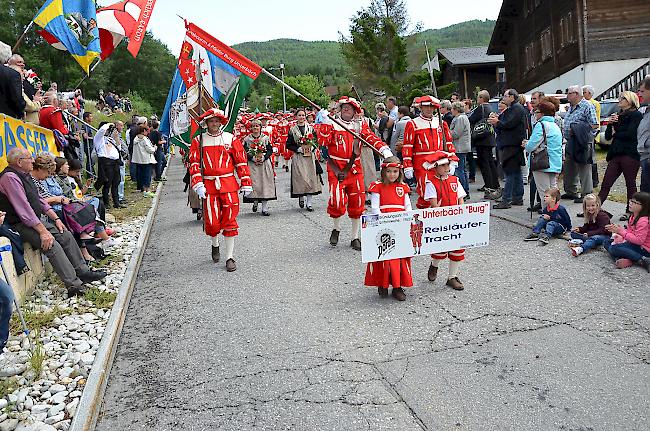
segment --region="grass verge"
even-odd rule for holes
[[[95,307],[102,309],[106,309],[111,308],[116,298],[116,294],[111,292],[103,291],[93,287],[84,293],[84,299],[85,299],[93,303]]]

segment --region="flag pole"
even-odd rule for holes
[[[197,82],[199,94],[199,104],[198,113],[199,119],[203,113],[203,84],[200,69],[201,59],[200,50],[198,53],[198,58],[195,69],[195,78]],[[203,138],[203,131],[201,125],[197,121],[200,135],[199,142],[199,157],[200,167],[201,181],[204,181],[204,158],[203,149],[204,145]],[[205,232],[206,223],[206,219],[205,214],[202,214],[203,225],[203,229]],[[203,211],[205,207],[205,200],[202,199],[201,211]]]
[[[424,44],[425,42],[425,48],[427,56],[427,61],[428,59],[427,65],[430,76],[432,87],[432,89],[436,98],[438,97],[437,90],[434,77],[433,69],[431,64],[431,60],[428,48],[427,42],[425,39]]]
[[[98,60],[91,68],[88,74],[84,76],[78,84],[74,87],[73,91],[79,88],[82,83],[90,76],[90,73],[94,72],[94,71],[102,61],[101,62],[101,58],[98,58]]]
[[[30,30],[34,23],[33,19],[25,29],[15,44],[12,49],[12,53],[16,53],[15,52],[18,48],[24,39],[28,31]]]
[[[260,70],[266,75],[276,82],[280,84],[285,88],[295,95],[308,104],[319,111],[323,109],[318,105],[299,92],[282,80],[278,78],[264,68]],[[376,154],[382,155],[379,151],[366,140],[359,134],[351,129],[338,119],[335,117],[328,117],[335,123],[351,134],[360,141],[367,146],[373,150]]]

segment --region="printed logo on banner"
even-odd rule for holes
[[[392,251],[395,247],[396,242],[395,239],[395,232],[389,229],[385,229],[380,231],[379,231],[376,237],[376,241],[378,248],[378,259],[379,259]]]

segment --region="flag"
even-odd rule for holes
[[[223,130],[231,133],[236,122],[239,109],[253,82],[259,75],[262,68],[233,49],[221,42],[192,23],[186,23],[186,33],[161,122],[161,132],[168,135],[172,143],[182,147],[188,148],[197,126],[193,118],[198,112],[203,111],[211,103],[215,103],[228,115],[229,121]],[[199,108],[199,99],[203,100],[203,106]],[[197,83],[197,76],[201,78]]]
[[[47,34],[58,41],[75,59],[85,71],[89,74],[89,67],[93,60],[100,55],[100,47],[99,34],[97,26],[96,7],[95,2],[91,0],[47,0],[34,19],[34,23],[43,28]]]
[[[421,68],[422,70],[426,70],[430,73],[434,70],[440,71],[440,68],[438,55],[436,52],[436,54],[432,60],[428,60]],[[428,55],[428,50],[427,53]]]
[[[101,8],[97,12],[97,17],[101,47],[101,58],[104,60],[111,55],[116,46],[126,37],[129,38],[128,50],[135,58],[138,53],[145,35],[146,31],[156,0],[126,0],[106,7]]]

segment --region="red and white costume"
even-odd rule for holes
[[[323,123],[318,129],[318,139],[320,144],[327,147],[329,153],[328,168],[329,198],[327,211],[331,218],[338,218],[346,214],[346,206],[349,217],[353,219],[359,219],[365,208],[365,189],[360,156],[361,152],[361,143],[350,133],[336,123],[328,124]],[[357,133],[377,150],[384,154],[388,148],[370,129],[366,123],[354,120],[347,122],[338,117],[339,121]],[[343,181],[339,181],[337,174],[331,166],[333,164],[342,172],[350,160],[354,155],[354,162]]]
[[[410,170],[414,173],[417,180],[417,190],[419,198],[416,204],[417,208],[426,208],[430,205],[424,200],[425,181],[432,176],[434,172],[424,169],[423,165],[427,156],[433,155],[437,151],[455,152],[452,142],[452,137],[447,124],[435,115],[430,119],[420,116],[409,121],[405,126],[404,137],[402,152],[405,175]],[[439,106],[439,102],[435,99],[429,96],[425,96],[416,99],[416,103],[435,106]]]
[[[460,205],[460,200],[467,195],[460,182],[456,176],[450,175],[443,178],[436,176],[434,164],[425,160],[425,164],[434,175],[426,178],[424,200],[436,199],[439,207]],[[436,253],[431,255],[433,259],[442,260],[448,257],[452,261],[459,262],[464,260],[464,249],[441,253]],[[441,151],[437,156],[448,162],[456,157],[452,154],[440,155]],[[432,161],[432,158],[427,159]]]
[[[205,132],[203,136],[203,173],[201,173],[200,163],[201,159],[200,152],[201,136],[194,137],[191,145],[189,157],[191,181],[191,186],[196,190],[202,184],[205,188],[206,199],[204,203],[203,214],[205,225],[205,231],[208,236],[214,237],[223,232],[224,237],[235,237],[238,233],[238,225],[236,220],[239,210],[239,200],[238,193],[240,185],[235,177],[235,171],[239,178],[242,188],[252,189],[252,185],[247,162],[247,157],[240,140],[234,137],[231,133],[223,132],[212,134]]]
[[[413,287],[411,264],[411,258],[401,258],[377,262],[372,262],[368,263],[364,282],[365,286],[374,286],[383,288],[387,288],[391,286],[394,288]],[[374,213],[387,213],[405,211],[411,211],[411,204],[409,196],[410,188],[406,184],[397,182],[388,184],[384,184],[380,180],[370,184],[368,191],[371,195],[371,211]]]

